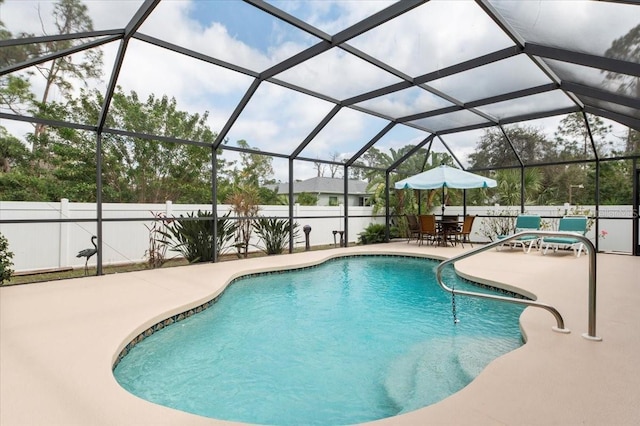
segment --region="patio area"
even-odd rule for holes
[[[130,394],[119,386],[112,374],[112,366],[122,348],[132,339],[150,326],[168,317],[204,303],[220,293],[230,280],[245,273],[315,264],[334,256],[371,253],[406,254],[445,258],[461,252],[459,247],[420,246],[403,241],[390,243],[198,265],[0,288],[0,423],[4,425],[40,424],[93,425],[175,424],[186,425],[206,425],[229,423],[193,415],[153,404]],[[580,337],[587,329],[588,256],[574,257],[568,252],[543,256],[538,252],[523,254],[521,250],[491,250],[455,264],[460,273],[478,281],[508,288],[517,288],[536,295],[538,300],[556,307],[564,317],[571,334],[554,333],[550,328],[556,323],[550,313],[530,307],[521,316],[521,325],[528,344],[495,360],[466,388],[439,403],[404,415],[375,422],[388,425],[443,424],[637,424],[640,420],[639,394],[640,372],[637,355],[640,350],[640,291],[637,278],[640,272],[640,259],[632,256],[598,254],[597,333],[604,341],[593,342]]]

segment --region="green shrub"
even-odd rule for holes
[[[255,233],[259,237],[261,245],[257,247],[268,255],[281,254],[289,243],[290,229],[290,223],[288,219],[266,218],[260,218],[255,221],[254,226]],[[296,238],[298,234],[298,223],[293,223],[293,237]]]
[[[390,226],[390,239],[399,238],[402,236],[400,227],[391,225],[393,226]]]
[[[318,201],[318,199],[317,195],[311,193],[305,192],[300,192],[302,193],[299,193],[296,202],[303,206],[316,206]]]
[[[212,233],[211,224],[213,217],[212,212],[198,210],[197,214],[192,213],[188,213],[186,217],[181,215],[166,225],[166,231],[162,231],[162,235],[167,238],[172,250],[180,253],[191,263],[213,261]],[[217,224],[217,254],[220,255],[223,251],[229,247],[229,241],[235,236],[236,226],[229,218],[230,213],[227,214],[219,218]],[[206,220],[197,220],[198,218]]]
[[[372,223],[362,232],[359,235],[358,243],[363,244],[372,244],[386,242],[386,225],[380,224]]]
[[[4,284],[5,282],[9,280],[14,271],[11,268],[13,265],[12,259],[14,254],[8,250],[8,240],[0,232],[0,285]]]

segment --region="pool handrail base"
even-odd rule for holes
[[[436,278],[439,285],[446,291],[454,295],[461,295],[505,301],[506,302],[542,308],[553,314],[557,323],[553,330],[559,332],[568,333],[564,325],[564,320],[560,313],[552,306],[534,301],[502,296],[491,295],[479,293],[456,290],[447,286],[442,279],[442,271],[448,265],[482,252],[501,245],[512,240],[518,239],[524,236],[534,236],[540,238],[547,236],[573,238],[581,241],[587,248],[587,252],[589,256],[589,300],[588,310],[589,314],[588,323],[588,332],[581,335],[586,339],[593,341],[603,341],[600,337],[596,336],[596,252],[595,247],[589,239],[582,235],[567,232],[532,230],[528,230],[522,232],[516,233],[500,240],[491,242],[485,245],[468,251],[452,257],[440,263],[436,269]]]

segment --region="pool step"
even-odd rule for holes
[[[496,353],[486,348],[505,344],[503,339],[495,338],[441,337],[414,345],[409,351],[396,358],[390,365],[385,378],[385,388],[388,396],[398,408],[399,414],[409,412],[437,402],[460,390],[469,383],[494,359],[491,353]],[[444,352],[443,348],[451,348]]]

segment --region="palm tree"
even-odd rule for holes
[[[496,179],[498,183],[497,192],[498,202],[503,205],[520,205],[520,196],[521,178],[520,169],[504,169],[496,172]],[[541,191],[542,187],[542,176],[539,170],[535,168],[526,168],[524,172],[525,204],[532,204],[536,202]]]

